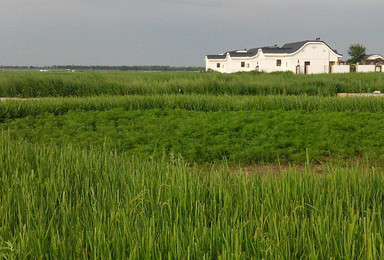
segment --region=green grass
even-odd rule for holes
[[[300,95],[333,96],[340,92],[366,92],[367,89],[384,91],[384,73],[351,74],[337,75],[295,75],[291,73],[274,73],[270,74],[258,73],[246,73],[230,74],[186,72],[158,73],[103,72],[61,73],[19,72],[0,72],[0,96],[13,97],[51,97],[117,95],[144,95],[167,94],[176,94],[181,87],[185,94],[236,95]]]
[[[210,112],[164,109],[142,110],[125,110],[119,108],[106,111],[70,112],[63,115],[44,113],[34,117],[30,116],[14,120],[10,120],[0,125],[4,129],[16,140],[27,140],[33,143],[60,144],[69,143],[81,147],[106,147],[138,156],[158,156],[173,154],[182,156],[190,162],[211,163],[226,159],[232,164],[277,163],[303,163],[306,158],[306,148],[310,151],[311,159],[315,161],[324,161],[328,159],[357,159],[367,156],[377,162],[384,163],[383,151],[384,140],[379,137],[384,136],[384,121],[382,113],[331,112],[322,110],[310,112],[299,110],[286,111],[280,110],[252,111],[226,111]]]
[[[211,73],[57,73],[0,72],[0,96],[37,97],[58,97],[50,98],[0,102],[0,202],[0,259],[84,259],[380,259],[384,257],[384,174],[384,127],[384,98],[334,98],[337,92],[364,92],[368,89],[384,91],[384,73],[333,75],[295,75],[288,73],[263,74],[245,73],[227,75]],[[186,95],[176,95],[179,86]]]
[[[381,171],[358,164],[343,168],[336,166],[325,166],[325,172],[320,175],[310,172],[310,168],[300,174],[291,169],[277,176],[267,175],[231,173],[224,162],[208,172],[199,172],[196,167],[191,168],[180,159],[168,160],[139,160],[125,154],[120,154],[101,149],[81,150],[70,145],[56,146],[34,145],[18,141],[10,141],[4,134],[0,139],[0,200],[0,258],[48,258],[65,259],[70,258],[155,259],[165,258],[173,259],[381,259],[384,254],[383,240],[384,236],[383,220],[384,176]]]
[[[66,114],[70,111],[84,112],[91,111],[104,111],[112,109],[119,108],[126,110],[170,109],[183,109],[191,111],[202,111],[206,112],[217,111],[230,111],[249,110],[253,111],[280,110],[288,111],[295,110],[314,111],[321,110],[333,112],[384,112],[384,98],[352,98],[297,96],[224,96],[202,95],[171,95],[137,96],[132,96],[87,97],[83,98],[57,98],[37,99],[18,101],[8,101],[0,102],[0,116],[1,120],[19,118],[29,116],[35,116],[44,113],[52,113],[56,115]]]

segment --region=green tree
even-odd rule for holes
[[[348,63],[353,64],[357,64],[355,63],[361,62],[366,54],[366,47],[360,44],[353,44],[349,46],[349,48],[348,53],[351,58],[348,61]]]

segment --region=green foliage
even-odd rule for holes
[[[29,116],[35,116],[44,113],[52,113],[56,115],[66,114],[70,111],[84,112],[91,111],[104,111],[116,108],[120,108],[126,110],[170,109],[182,109],[190,111],[231,111],[248,110],[253,111],[262,110],[282,110],[286,111],[297,110],[312,111],[321,110],[337,112],[384,112],[384,98],[373,98],[351,97],[346,98],[330,97],[296,96],[232,96],[194,95],[169,95],[135,96],[116,96],[102,97],[68,98],[34,99],[28,100],[16,101],[12,100],[8,101],[0,102],[0,117],[2,120],[18,118]]]
[[[0,158],[0,259],[33,259],[37,258],[60,259],[183,259],[383,259],[384,215],[384,176],[383,172],[384,100],[380,98],[332,98],[337,92],[364,92],[367,88],[383,90],[384,74],[312,75],[245,73],[226,75],[215,73],[9,73],[0,73],[0,96],[47,97],[73,97],[0,102]],[[266,172],[270,163],[277,165],[300,164],[304,167],[283,169],[277,166],[278,172]],[[322,174],[313,173],[311,163],[321,164]],[[249,170],[234,170],[235,165],[250,165]],[[186,95],[174,95],[181,86]]]
[[[381,113],[330,112],[321,110],[308,112],[302,110],[228,111],[207,112],[166,109],[156,109],[127,111],[120,108],[106,111],[71,112],[58,116],[46,113],[34,117],[30,116],[1,124],[2,128],[7,130],[15,140],[28,140],[33,143],[60,144],[70,143],[82,147],[102,147],[145,158],[149,156],[161,157],[164,153],[169,156],[170,154],[181,155],[189,162],[204,163],[213,163],[224,159],[233,164],[240,163],[244,165],[258,163],[303,163],[306,159],[306,149],[310,150],[311,160],[324,161],[328,158],[357,159],[366,156],[379,163],[384,163],[384,158],[381,152],[384,146],[384,139],[375,137],[384,136],[384,120]]]
[[[356,64],[362,61],[363,59],[366,54],[366,47],[360,44],[351,44],[349,48],[348,53],[351,58],[347,61],[351,64]]]
[[[33,145],[18,141],[14,142],[2,135],[0,139],[0,186],[2,187],[0,209],[0,257],[7,259],[32,259],[41,258],[64,259],[294,259],[380,259],[384,256],[383,242],[384,232],[383,221],[384,173],[363,165],[352,165],[346,168],[335,166],[327,166],[324,174],[314,174],[309,167],[303,175],[292,169],[277,176],[271,174],[261,177],[255,172],[248,174],[232,173],[224,163],[204,172],[188,165],[180,159],[139,160],[126,155],[93,148],[86,150],[77,149],[70,145],[56,146]]]
[[[177,94],[180,87],[186,95],[195,94],[224,95],[294,95],[333,96],[340,92],[365,92],[367,88],[384,91],[384,73],[376,73],[358,75],[354,74],[310,75],[295,75],[291,73],[243,73],[231,74],[184,72],[170,73],[152,73],[106,72],[62,73],[0,72],[0,97],[78,97],[110,95],[144,95]]]

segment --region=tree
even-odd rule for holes
[[[348,53],[351,57],[348,61],[348,63],[353,64],[355,64],[362,61],[363,60],[365,55],[366,55],[366,47],[360,44],[351,44],[349,48]]]

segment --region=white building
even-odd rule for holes
[[[380,65],[384,64],[384,57],[382,55],[378,54],[368,54],[370,55],[366,55],[363,59],[363,64],[366,65]]]
[[[219,55],[209,55],[205,56],[206,70],[211,70],[226,73],[230,73],[246,71],[274,72],[283,71],[290,71],[299,74],[311,74],[330,73],[332,65],[338,65],[339,60],[342,56],[337,51],[332,49],[324,42],[319,39],[312,41],[304,41],[286,44],[281,47],[278,46],[255,48],[247,50],[229,51]]]

